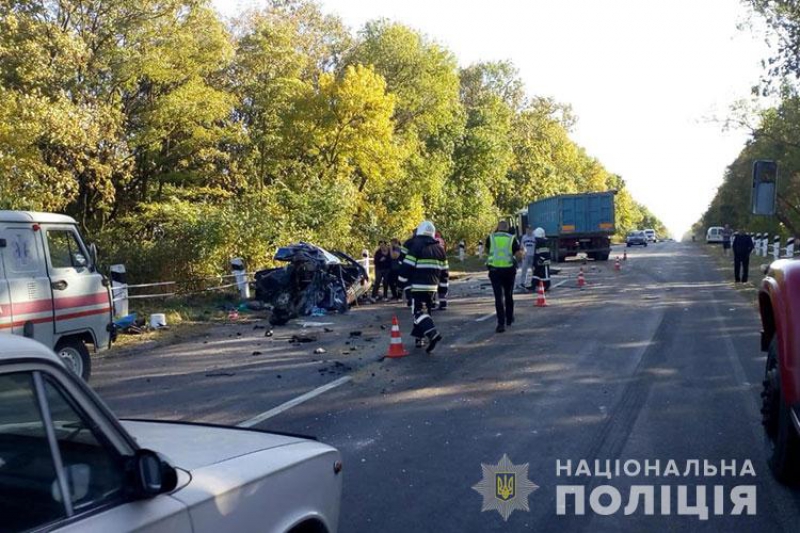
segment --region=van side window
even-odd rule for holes
[[[83,250],[74,233],[68,230],[47,230],[47,240],[50,258],[51,267],[56,269],[61,268],[70,268],[81,269],[88,266],[87,258]]]
[[[34,232],[30,229],[23,229],[11,228],[8,232],[6,253],[6,266],[10,272],[17,274],[22,274],[29,275],[40,271],[41,264],[39,260],[39,252],[36,244]]]

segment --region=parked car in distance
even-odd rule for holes
[[[67,369],[63,360],[38,341],[4,334],[0,338],[0,507],[4,532],[49,531],[90,533],[135,531],[145,533],[252,532],[265,533],[332,533],[337,530],[341,490],[341,458],[337,449],[307,438],[269,433],[257,430],[178,422],[118,420],[84,381]]]
[[[646,247],[648,243],[646,235],[644,231],[639,230],[635,231],[632,231],[627,234],[626,241],[626,246],[629,247],[636,245],[641,245]]]
[[[708,243],[723,243],[723,237],[722,233],[724,229],[723,227],[715,226],[716,227],[711,227],[707,230],[706,241]]]
[[[652,242],[653,243],[657,242],[657,235],[654,229],[645,229],[644,232],[648,242]]]

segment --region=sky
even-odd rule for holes
[[[354,32],[370,19],[385,18],[409,25],[453,51],[462,67],[478,61],[509,60],[515,63],[530,95],[547,96],[571,106],[578,120],[571,137],[610,171],[622,176],[635,199],[650,208],[678,238],[702,215],[722,181],[725,169],[735,159],[748,137],[745,131],[724,131],[721,123],[735,101],[750,97],[750,90],[762,73],[761,60],[769,57],[769,50],[755,31],[737,29],[740,24],[750,19],[747,7],[737,0],[495,0],[323,0],[323,11],[338,15]],[[255,0],[213,0],[221,14],[234,17],[242,8],[260,5]]]

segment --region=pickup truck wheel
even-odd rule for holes
[[[784,484],[793,484],[800,480],[800,440],[791,418],[790,408],[783,399],[781,391],[780,370],[778,363],[777,343],[774,337],[769,348],[762,394],[762,422],[764,426],[770,455],[768,459],[768,464],[776,479]]]
[[[55,351],[69,369],[84,380],[88,382],[91,374],[91,361],[90,354],[84,342],[77,339],[72,339],[64,341],[58,345]]]

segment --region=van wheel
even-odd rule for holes
[[[800,440],[791,418],[790,408],[782,398],[776,339],[772,339],[769,349],[762,394],[762,423],[764,427],[767,440],[769,453],[768,464],[776,479],[784,484],[795,484],[800,478]]]
[[[69,369],[84,380],[88,382],[91,374],[91,361],[90,354],[84,342],[77,339],[66,340],[59,344],[55,351]]]

